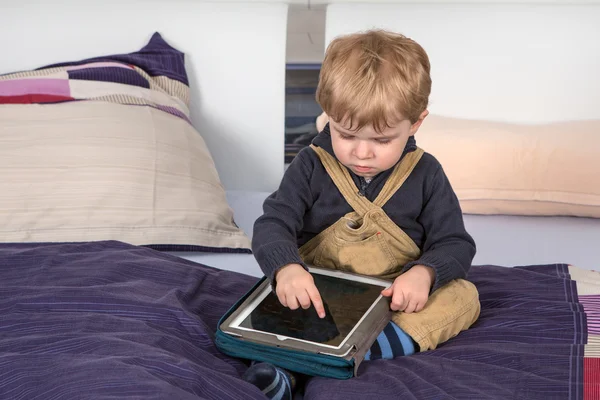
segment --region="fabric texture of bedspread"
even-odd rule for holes
[[[177,399],[265,399],[259,391],[239,378],[247,366],[241,361],[220,354],[213,343],[217,322],[230,306],[256,282],[257,278],[232,272],[218,270],[146,248],[108,241],[77,244],[0,244],[0,399],[112,398]],[[305,399],[364,399],[367,395],[379,399],[600,399],[600,273],[559,264],[509,268],[489,266],[473,267],[470,277],[480,291],[482,310],[480,319],[473,327],[435,350],[393,360],[364,362],[357,378],[346,380],[311,378],[306,386]]]
[[[238,378],[246,368],[243,362],[221,355],[212,342],[218,318],[257,280],[249,276],[210,268],[152,250],[116,242],[96,242],[80,244],[34,245],[30,244],[0,245],[0,399],[162,399],[265,399],[260,390]]]
[[[509,268],[494,266],[473,266],[469,276],[480,292],[481,312],[479,320],[468,330],[434,350],[389,361],[374,361],[362,364],[359,377],[345,382],[314,378],[308,383],[306,399],[359,399],[366,393],[378,399],[512,399],[535,400],[600,399],[600,328],[600,273],[561,264]]]

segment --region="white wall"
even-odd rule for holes
[[[565,6],[561,5],[468,4],[334,4],[327,7],[326,45],[337,35],[377,27],[395,30],[417,40],[428,52],[432,65],[433,86],[430,109],[432,113],[458,117],[520,122],[534,122],[577,119],[600,118],[600,5]]]

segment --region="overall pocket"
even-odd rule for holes
[[[379,276],[388,274],[397,267],[397,262],[383,236],[385,233],[380,231],[369,219],[363,220],[346,216],[338,222],[328,237],[321,243],[317,252],[316,260],[322,267],[337,269],[370,276]]]

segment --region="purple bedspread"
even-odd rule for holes
[[[239,378],[246,366],[242,362],[220,354],[213,343],[216,324],[223,313],[256,282],[256,278],[210,268],[149,249],[116,242],[41,245],[23,244],[0,244],[0,399],[265,399],[259,391]],[[492,267],[473,267],[471,279],[479,288],[482,305],[481,317],[472,329],[451,340],[436,350],[390,361],[364,362],[360,377],[342,381],[320,378],[311,378],[306,388],[305,399],[474,399],[583,399],[583,352],[587,337],[585,313],[577,298],[575,281],[570,280],[565,264],[514,268]]]
[[[583,399],[583,345],[586,341],[585,314],[581,305],[576,302],[576,283],[568,278],[566,265],[549,265],[511,268],[491,266],[472,268],[470,279],[478,287],[482,309],[479,320],[471,328],[432,351],[388,361],[376,361],[365,363],[358,378],[345,382],[314,378],[308,385],[306,397],[312,399],[359,399],[363,393],[372,394],[374,399],[414,399],[423,400],[446,399],[521,399],[525,400],[572,399]]]
[[[0,399],[48,400],[61,399],[265,399],[260,391],[238,378],[245,368],[243,363],[220,354],[212,342],[219,317],[257,280],[248,276],[209,268],[152,250],[116,242],[55,245],[0,245]]]

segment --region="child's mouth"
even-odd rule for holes
[[[358,172],[359,172],[363,173],[371,171],[372,169],[371,167],[361,166],[356,166],[355,164],[354,169]]]

